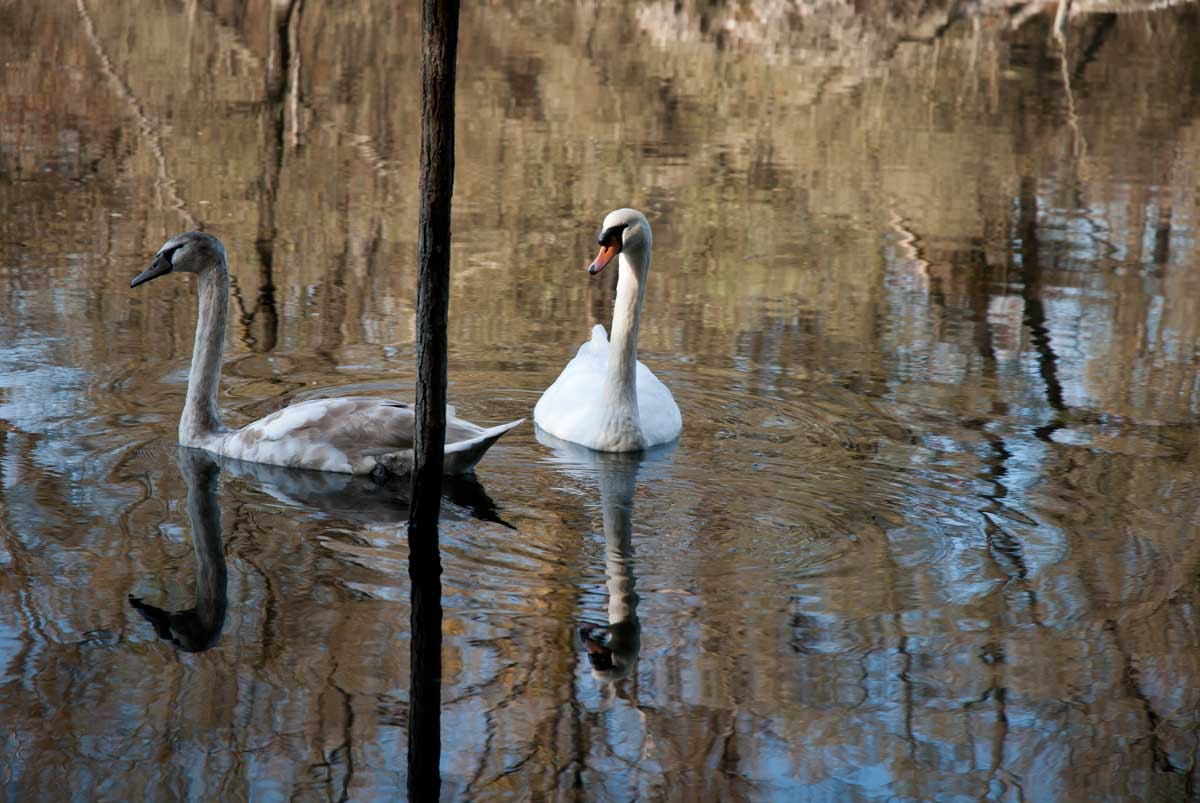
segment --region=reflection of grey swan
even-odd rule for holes
[[[292,405],[234,431],[222,427],[216,404],[228,312],[229,280],[226,253],[220,240],[200,232],[188,232],[166,241],[149,267],[130,282],[132,287],[174,271],[196,273],[199,287],[199,313],[185,406],[179,424],[179,443],[245,461],[352,474],[406,474],[411,471],[415,413],[404,402],[372,397],[345,397],[311,400]],[[445,473],[458,474],[470,471],[491,445],[520,421],[485,429],[447,413]]]
[[[224,623],[227,605],[226,587],[227,573],[222,549],[220,511],[218,500],[218,480],[220,469],[211,456],[201,451],[180,447],[178,460],[187,488],[187,507],[196,559],[196,606],[183,611],[171,612],[146,603],[130,595],[130,604],[152,624],[157,634],[188,652],[203,652],[216,644]]]
[[[619,276],[610,339],[600,324],[594,327],[590,341],[585,343],[535,405],[534,420],[538,427],[554,437],[600,451],[615,452],[635,451],[677,440],[682,426],[680,411],[669,389],[637,358],[637,339],[652,251],[652,233],[646,218],[634,209],[619,209],[606,216],[599,238],[600,253],[588,268],[592,275],[602,270],[616,256],[619,260]]]
[[[638,453],[613,453],[599,452],[554,439],[539,431],[538,440],[554,449],[553,461],[571,475],[596,481],[599,487],[605,539],[605,561],[608,595],[608,625],[584,624],[579,627],[579,633],[596,678],[606,681],[615,681],[627,676],[632,671],[641,648],[641,625],[637,615],[638,597],[635,590],[632,537],[634,499],[639,472],[644,465],[650,467],[669,463],[674,453],[674,444]]]
[[[335,517],[364,523],[397,524],[408,521],[411,485],[407,479],[391,475],[381,478],[282,467],[218,457],[219,464],[227,474],[249,482],[287,505],[316,509]],[[497,507],[474,474],[445,477],[443,484],[443,497],[466,510],[472,518],[512,526],[500,518]],[[443,512],[453,518],[457,512],[451,507]]]

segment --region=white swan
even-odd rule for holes
[[[593,275],[601,271],[615,256],[619,258],[619,274],[610,341],[602,325],[595,325],[590,342],[585,343],[551,386],[543,394],[534,408],[534,424],[553,436],[600,451],[635,451],[677,440],[682,428],[681,413],[669,389],[637,358],[637,336],[652,252],[652,236],[649,224],[641,212],[626,208],[608,213],[598,238],[600,253],[587,269]]]
[[[175,236],[162,246],[150,267],[131,281],[131,288],[171,272],[195,272],[199,287],[199,313],[185,405],[179,424],[179,443],[238,460],[281,466],[353,474],[399,475],[411,472],[415,418],[413,409],[403,402],[373,397],[338,397],[299,402],[234,431],[222,426],[218,413],[217,398],[228,312],[229,282],[226,254],[222,243],[211,235],[194,231]],[[487,429],[454,417],[452,408],[447,409],[445,474],[467,473],[499,437],[525,419]]]

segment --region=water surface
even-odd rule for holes
[[[685,3],[465,8],[461,26],[449,396],[462,415],[488,425],[524,416],[574,351],[611,312],[616,274],[585,275],[606,211],[629,204],[648,213],[656,239],[639,355],[673,390],[685,417],[681,442],[640,460],[604,459],[538,440],[529,425],[508,435],[445,501],[442,795],[444,799],[934,799],[1073,800],[1180,799],[1195,795],[1200,734],[1200,557],[1200,278],[1197,243],[1200,136],[1200,18],[1190,4],[1150,13],[1076,15],[1061,49],[1045,15],[930,9],[909,15],[823,4],[794,12]],[[0,488],[0,797],[15,799],[394,799],[404,792],[409,671],[408,584],[402,498],[196,458],[174,446],[196,315],[193,283],[173,276],[130,291],[128,283],[169,235],[200,225],[226,242],[235,286],[221,406],[236,425],[321,388],[369,383],[403,390],[413,382],[420,15],[389,3],[303,4],[283,24],[266,2],[56,2],[0,5]]]

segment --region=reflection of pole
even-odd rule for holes
[[[1039,246],[1038,225],[1038,203],[1035,179],[1027,176],[1021,179],[1018,201],[1018,234],[1020,241],[1019,252],[1021,265],[1022,295],[1024,303],[1024,323],[1028,327],[1035,350],[1047,404],[1055,413],[1053,421],[1036,429],[1034,434],[1041,440],[1048,441],[1054,432],[1062,427],[1061,414],[1067,409],[1064,398],[1064,393],[1057,371],[1058,358],[1052,346],[1048,323],[1042,298],[1042,270]]]
[[[276,218],[278,189],[285,150],[285,132],[288,113],[284,105],[290,94],[293,120],[292,146],[298,146],[296,114],[298,109],[300,56],[298,50],[300,21],[303,0],[272,0],[271,11],[273,36],[266,62],[266,79],[260,160],[263,170],[258,183],[258,232],[255,243],[260,265],[259,289],[251,310],[247,311],[246,303],[236,282],[232,286],[232,299],[239,307],[240,337],[255,353],[273,352],[277,344],[279,323],[273,276],[277,233]],[[260,336],[251,329],[257,321],[260,325]]]
[[[447,373],[447,314],[449,298],[450,217],[453,180],[456,51],[459,11],[458,0],[424,0],[422,35],[422,106],[418,264],[416,426],[415,432],[412,501],[408,532],[411,591],[411,670],[407,786],[410,801],[439,799],[441,642],[440,565],[437,528],[441,502]]]
[[[259,183],[259,229],[255,244],[260,260],[260,287],[253,312],[248,315],[243,311],[243,321],[247,326],[261,315],[262,339],[250,335],[250,345],[256,352],[271,352],[277,344],[278,322],[273,276],[276,230],[276,203],[285,147],[286,112],[284,102],[290,93],[293,107],[299,102],[299,59],[298,44],[300,20],[303,0],[277,0],[272,5],[274,32],[267,64],[266,101],[263,108],[267,119],[263,129],[265,141],[261,160],[264,171]],[[293,128],[297,125],[293,108]],[[293,147],[298,143],[293,135]]]

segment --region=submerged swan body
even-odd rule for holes
[[[354,474],[399,475],[412,471],[415,411],[404,402],[374,397],[337,397],[298,402],[234,431],[223,427],[218,414],[217,397],[228,312],[229,280],[225,250],[219,239],[200,232],[187,232],[165,242],[151,266],[131,281],[131,287],[172,272],[195,272],[199,287],[199,314],[185,406],[179,424],[179,443],[234,459],[297,468]],[[445,474],[467,473],[499,437],[524,419],[487,429],[456,417],[448,410],[445,449]]]
[[[602,250],[589,267],[589,274],[596,274],[617,257],[619,264],[619,276],[610,339],[600,324],[594,327],[591,339],[582,346],[557,379],[543,394],[534,408],[534,420],[538,427],[552,436],[600,451],[617,452],[636,451],[677,440],[682,428],[681,413],[669,389],[637,358],[637,339],[652,251],[652,238],[649,223],[641,213],[629,208],[608,213],[598,240]]]

